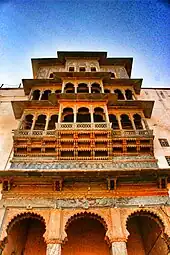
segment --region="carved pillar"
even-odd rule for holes
[[[94,107],[90,106],[90,111],[91,119],[91,123],[94,123],[93,108]]]
[[[49,114],[48,116],[47,114],[46,119],[45,130],[47,130],[50,118]]]
[[[133,129],[136,130],[136,126],[135,125],[134,120],[131,114],[129,114],[130,119],[132,124]]]
[[[59,124],[61,121],[62,108],[61,104],[60,103],[59,109],[58,122]]]
[[[77,89],[78,85],[77,82],[75,85],[74,83],[75,93],[77,93]]]
[[[22,124],[23,126],[23,122],[25,118],[25,114],[23,114],[20,120],[18,129],[26,129],[24,128],[23,128]]]
[[[73,110],[74,112],[73,111],[74,115],[74,123],[76,123],[77,110],[77,106],[75,105]]]
[[[45,91],[40,91],[39,101],[40,99],[41,101],[42,96],[44,92]]]
[[[127,100],[125,90],[121,90],[121,91],[123,95],[125,100]]]
[[[34,115],[32,124],[31,131],[35,129],[34,128],[37,117],[38,116]]]
[[[142,116],[141,121],[143,128],[148,130],[149,128],[148,124],[145,118],[143,117]]]
[[[120,241],[122,242],[113,242],[111,247],[112,253],[112,255],[128,255],[126,246],[126,242]]]
[[[110,122],[109,119],[108,110],[106,104],[104,107],[106,119],[106,122],[109,123]]]
[[[88,86],[89,88],[89,93],[91,93],[91,86],[90,82]]]
[[[101,88],[101,93],[104,93],[104,90],[103,83],[100,84]]]
[[[119,129],[122,130],[121,118],[120,115],[118,115],[116,116],[118,121]]]
[[[61,255],[61,244],[59,243],[51,243],[47,244],[47,246],[46,255]]]
[[[62,86],[62,88],[61,93],[65,93],[64,92],[65,83],[63,81]]]

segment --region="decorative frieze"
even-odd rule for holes
[[[99,170],[97,171],[104,170],[110,170],[112,171],[129,169],[152,168],[157,168],[158,166],[156,161],[152,156],[152,159],[148,159],[142,160],[142,156],[140,159],[137,155],[136,159],[134,156],[131,160],[130,158],[125,156],[125,159],[122,155],[122,159],[119,158],[121,157],[113,157],[113,160],[108,162],[97,162],[92,161],[94,162],[87,161],[89,162],[83,161],[70,161],[72,162],[64,161],[42,162],[37,160],[36,162],[26,162],[25,160],[21,160],[18,162],[14,162],[12,163],[10,168],[13,169],[24,169],[22,170],[29,169],[47,169],[51,170],[53,169],[62,170],[60,169],[67,170],[67,169],[74,170]],[[122,160],[120,161],[117,160]]]

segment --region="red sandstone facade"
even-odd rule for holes
[[[170,250],[170,205],[167,186],[169,176],[168,169],[159,169],[154,155],[153,134],[148,125],[147,120],[151,117],[154,101],[136,100],[140,92],[142,79],[131,79],[132,58],[107,58],[106,52],[58,52],[58,58],[46,59],[33,59],[32,63],[34,79],[23,80],[24,93],[29,96],[27,101],[18,101],[12,102],[15,118],[20,120],[19,128],[13,134],[14,151],[10,169],[0,173],[3,188],[1,204],[1,230],[0,235],[2,255],[108,255],[167,255]]]

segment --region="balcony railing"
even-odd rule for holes
[[[113,130],[113,136],[118,137],[130,137],[139,136],[148,137],[153,136],[153,130]]]
[[[103,123],[56,123],[56,129],[54,130],[14,130],[14,136],[55,136],[59,130],[98,130],[111,129],[111,123],[101,122]],[[153,130],[113,130],[112,133],[113,137],[136,137],[134,136],[143,137],[149,137],[153,136]]]

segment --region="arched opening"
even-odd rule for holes
[[[39,100],[40,94],[40,90],[34,90],[32,96],[32,100]]]
[[[33,115],[29,114],[30,115],[26,115],[21,127],[21,129],[23,129],[30,130],[32,126],[33,120]]]
[[[20,216],[19,216],[11,222],[7,230],[7,244],[6,244],[2,254],[5,255],[9,255],[13,254],[26,255],[34,254],[39,255],[45,255],[46,253],[46,244],[44,240],[43,235],[45,232],[45,224],[43,220],[40,216],[32,214],[24,214]]]
[[[52,73],[51,72],[49,78],[54,78],[54,74]]]
[[[61,93],[61,89],[60,91],[59,89],[55,91],[56,94],[60,94]]]
[[[127,223],[127,227],[128,231],[130,234],[128,238],[127,245],[128,255],[167,255],[168,253],[168,248],[165,242],[162,238],[164,232],[164,228],[162,223],[160,221],[157,216],[148,213],[142,212],[140,212],[135,214],[130,217]]]
[[[115,115],[111,114],[109,114],[109,120],[112,124],[112,129],[119,129],[119,126],[118,121]]]
[[[58,115],[52,115],[49,121],[48,126],[48,130],[54,130],[55,128],[55,123],[59,122],[58,121]]]
[[[64,93],[75,93],[74,84],[70,83],[66,83],[68,84],[65,84]]]
[[[85,107],[82,107],[78,109],[77,118],[77,122],[91,122],[91,117],[90,116],[89,109]]]
[[[72,66],[70,67],[69,68],[69,72],[74,72],[74,67]]]
[[[41,100],[48,100],[48,96],[51,92],[51,90],[45,90],[43,94],[42,95]]]
[[[133,100],[132,93],[132,91],[128,89],[126,90],[125,91],[126,99],[129,100]]]
[[[96,72],[96,67],[91,67],[91,72]]]
[[[138,114],[134,114],[133,117],[134,118],[134,122],[136,129],[143,129],[142,123],[141,120],[141,116]]]
[[[66,230],[67,234],[68,240],[63,246],[62,255],[102,255],[110,255],[109,247],[105,240],[106,229],[105,228],[101,221],[94,215],[95,216],[88,214],[81,215],[80,213],[80,215],[74,218],[69,224]]]
[[[129,130],[133,129],[133,127],[130,118],[129,120],[129,116],[125,114],[122,114],[121,117],[121,124],[123,129],[128,129]]]
[[[46,115],[39,115],[35,123],[34,130],[44,130],[45,129],[46,121]]]
[[[77,93],[89,93],[89,89],[87,84],[83,83],[79,83],[81,84],[78,84],[77,91]]]
[[[102,108],[98,107],[97,106],[94,110],[94,115],[93,113],[94,121],[95,122],[105,122],[105,117],[104,110]]]
[[[85,72],[86,70],[86,68],[84,67],[80,67],[79,70],[81,72]]]
[[[104,89],[104,93],[111,93],[109,89]]]
[[[113,91],[117,94],[118,97],[118,100],[124,100],[125,99],[123,94],[121,90],[117,89]]]
[[[63,109],[62,118],[62,122],[73,122],[74,120],[74,118],[73,109],[68,107]]]
[[[100,84],[97,83],[93,83],[91,86],[91,93],[101,93],[101,89]]]
[[[111,78],[115,78],[115,75],[112,71],[111,76]]]

